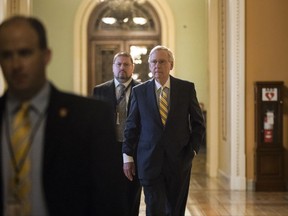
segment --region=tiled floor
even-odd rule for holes
[[[185,216],[288,216],[288,192],[264,192],[242,191],[230,191],[225,183],[216,178],[208,178],[204,172],[206,157],[205,151],[202,151],[193,162],[192,175],[191,179],[189,197],[187,203],[186,213]],[[140,208],[140,212],[139,216],[145,216],[145,204],[142,197],[142,202]]]

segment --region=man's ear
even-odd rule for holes
[[[170,65],[170,70],[172,70],[174,66],[174,62],[171,62]]]

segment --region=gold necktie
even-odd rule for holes
[[[159,109],[161,117],[162,124],[165,125],[166,123],[167,118],[168,114],[168,101],[167,92],[165,91],[166,87],[162,87],[161,89],[159,101]]]
[[[12,161],[14,170],[14,177],[11,182],[12,188],[12,193],[13,199],[16,204],[17,208],[16,212],[19,212],[19,215],[30,215],[31,211],[30,194],[31,189],[30,174],[31,162],[29,156],[29,150],[31,146],[30,140],[31,126],[29,118],[29,109],[30,105],[27,103],[23,103],[18,111],[15,115],[13,119],[12,124],[11,145],[13,153]]]

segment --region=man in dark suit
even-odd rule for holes
[[[181,80],[169,75],[171,70],[173,69],[174,61],[173,53],[167,48],[163,46],[156,46],[151,51],[149,55],[149,68],[155,78],[133,88],[132,93],[132,97],[129,115],[127,119],[125,131],[125,140],[123,144],[123,152],[124,156],[130,158],[130,162],[124,163],[123,168],[126,177],[131,180],[135,171],[134,158],[135,145],[137,148],[137,163],[139,179],[144,191],[147,216],[184,216],[188,193],[192,160],[197,153],[203,140],[205,129],[203,117],[196,95],[194,84],[190,82]]]
[[[114,159],[118,166],[114,170],[118,177],[118,183],[125,190],[121,197],[122,203],[125,209],[125,216],[139,216],[139,207],[140,203],[141,189],[139,181],[137,177],[130,181],[124,176],[122,169],[123,162],[122,157],[122,146],[124,135],[124,131],[127,114],[129,112],[130,98],[131,89],[140,83],[135,80],[131,78],[134,71],[133,57],[129,53],[125,52],[119,52],[114,56],[112,69],[113,71],[114,79],[111,80],[99,85],[95,86],[93,90],[93,94],[96,99],[104,100],[108,102],[115,112],[115,119],[114,119],[116,131],[116,137],[117,141],[115,145],[111,151],[115,150],[117,157]],[[123,88],[122,92],[118,91],[118,90],[122,84]]]
[[[7,90],[0,99],[0,216],[17,215],[41,216],[50,215],[57,216],[108,215],[113,216],[122,214],[122,208],[120,204],[118,195],[121,189],[117,184],[113,161],[116,156],[110,150],[115,142],[115,135],[112,111],[106,103],[94,99],[90,99],[59,91],[46,79],[46,67],[51,57],[51,52],[47,45],[46,33],[43,25],[37,18],[21,16],[15,16],[4,21],[0,26],[0,63],[7,85]],[[26,112],[26,122],[29,122],[30,133],[26,134],[27,141],[20,140],[18,144],[28,143],[25,147],[25,152],[20,153],[14,148],[16,129],[12,127],[20,106],[24,102],[29,102],[30,106]],[[29,161],[31,166],[24,166]],[[18,152],[21,160],[17,159]]]

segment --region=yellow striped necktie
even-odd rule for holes
[[[29,157],[29,152],[31,145],[29,137],[31,132],[31,124],[29,118],[29,110],[30,106],[29,103],[23,103],[20,108],[15,115],[12,122],[11,147],[12,145],[13,156],[12,160],[14,171],[14,177],[12,180],[12,194],[14,202],[18,204],[17,211],[22,215],[30,215],[31,213],[30,193],[31,189],[31,181],[30,177],[31,167],[31,161]]]
[[[159,108],[162,124],[165,126],[167,120],[168,112],[168,98],[166,90],[169,88],[165,87],[161,87],[161,89],[159,101]]]

